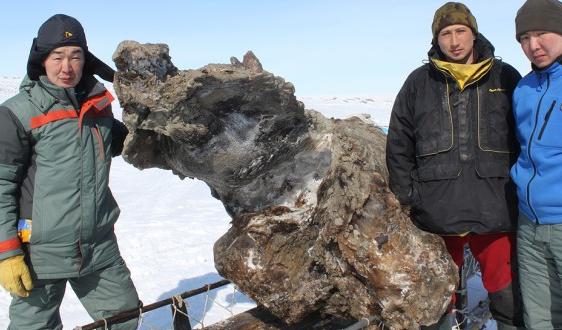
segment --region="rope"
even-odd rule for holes
[[[108,326],[107,321],[105,318],[102,319],[104,323],[104,330],[108,330]]]
[[[172,305],[175,307],[176,304],[173,302],[176,302],[179,307],[182,308],[184,303],[184,301],[181,295],[177,294],[177,295],[172,296]]]
[[[382,320],[377,316],[371,316],[367,318],[365,317],[361,319],[357,322],[342,330],[359,330],[364,328],[370,325],[371,322],[375,321],[379,322],[377,324],[380,329],[388,329],[385,325],[383,320]]]
[[[174,322],[177,316],[177,314],[181,314],[182,315],[189,320],[191,319],[187,310],[189,306],[187,302],[183,300],[183,299],[180,294],[172,296],[172,303],[171,305],[173,310],[172,317],[172,323]],[[181,308],[184,307],[184,303],[185,305],[186,312],[182,311]]]
[[[142,311],[142,304],[140,308],[139,306],[138,324],[137,322],[137,325],[136,330],[140,330],[143,322],[143,317],[144,319]]]
[[[467,308],[462,309],[464,310],[453,309],[452,311],[453,315],[457,315],[455,314],[459,312],[462,317],[462,321],[460,323],[456,317],[453,317],[455,325],[455,329],[461,329],[461,326],[466,323],[468,322],[468,317],[466,316],[468,312]]]
[[[219,303],[215,301],[213,301],[214,304],[222,308],[227,311],[232,315],[230,316],[234,315],[231,309],[228,308],[230,307],[226,307]]]
[[[234,312],[232,307],[236,305],[236,295],[239,291],[236,286],[233,286],[233,288],[232,301],[226,306],[220,303],[215,299],[212,300],[212,303],[225,310],[228,311],[231,316],[234,316]],[[204,321],[206,313],[205,314],[204,312],[202,320],[198,320],[189,315],[191,321],[193,321],[196,323],[201,325],[203,329],[205,328]],[[206,292],[204,308],[203,310],[206,311],[209,305],[209,301],[210,297],[209,295],[209,291]],[[180,311],[178,310],[178,312],[182,312]]]
[[[76,327],[75,329],[88,330],[92,330],[104,326],[106,330],[109,324],[120,323],[138,317],[142,314],[164,306],[168,305],[172,302],[172,298],[168,298],[149,305],[143,306],[139,309],[135,309],[124,311],[116,315],[106,318],[108,319],[99,320],[83,326]],[[194,296],[206,292],[208,296],[208,291],[231,283],[227,280],[222,280],[211,284],[208,284],[203,287],[185,292],[180,295],[182,299]]]
[[[209,287],[207,287],[207,289],[205,297],[204,311],[208,311],[207,310],[209,295]],[[203,329],[204,327],[204,322],[206,314],[207,313],[203,313],[203,316],[200,322],[199,322],[201,325]]]
[[[487,299],[479,302],[476,307],[469,311],[468,318],[470,321],[470,329],[481,329],[481,326],[485,327],[486,322],[491,319],[491,314],[489,310],[489,304]]]
[[[199,324],[203,327],[200,329],[204,329],[205,328],[202,322],[201,321],[196,319],[192,317],[190,317],[190,321],[195,321],[195,323]]]
[[[189,318],[189,314],[184,312],[174,305],[172,305],[173,310],[173,315],[172,320],[175,320],[176,314],[177,313],[178,313],[184,316]],[[181,309],[181,304],[180,307]]]
[[[237,301],[236,300],[236,295],[239,290],[238,289],[234,284],[233,287],[232,301],[230,305],[233,307],[235,306]],[[231,315],[234,315],[233,312],[234,311],[231,311]]]
[[[370,320],[366,318],[362,318],[362,321],[363,319],[366,323],[364,327],[368,327],[370,324]]]

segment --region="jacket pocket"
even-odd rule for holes
[[[452,106],[449,99],[449,91],[445,84],[440,83],[431,88],[422,88],[419,92],[424,94],[417,95],[414,107],[415,110],[414,119],[416,129],[414,130],[415,138],[415,147],[416,157],[425,157],[442,153],[449,151],[454,147],[454,132],[452,110]]]
[[[556,100],[554,100],[551,104],[551,105],[545,116],[543,124],[541,128],[538,136],[538,140],[541,140],[545,130],[550,118],[555,105],[556,105]]]
[[[484,94],[478,105],[478,146],[480,150],[489,152],[500,153],[515,153],[519,150],[515,135],[515,122],[511,107],[510,95],[504,91],[500,92],[491,92],[495,89],[490,89],[487,91],[482,91]]]
[[[453,183],[449,181],[458,179],[461,172],[460,165],[453,163],[443,163],[441,164],[421,166],[412,172],[413,183],[412,184],[412,207],[418,215],[425,214],[423,217],[427,220],[430,214],[435,214],[435,209],[439,195],[443,192]],[[422,227],[428,224],[425,222]],[[432,231],[437,229],[432,228]]]
[[[420,167],[413,171],[412,176],[414,180],[423,182],[440,180],[455,179],[460,175],[461,171],[460,167],[456,164],[440,164],[436,165]]]
[[[539,131],[537,138],[538,143],[544,146],[553,147],[562,147],[562,143],[560,141],[560,129],[562,129],[562,105],[557,111],[557,100],[553,100],[544,116],[544,120]]]
[[[98,218],[96,224],[96,234],[104,234],[113,231],[113,227],[117,220],[119,216],[120,212],[118,205],[111,192],[108,187],[100,200],[100,204],[98,206]]]
[[[510,169],[509,160],[507,159],[501,162],[500,161],[494,162],[478,162],[476,166],[476,172],[480,178],[494,178],[492,177],[501,178],[505,178],[509,177],[510,173]]]
[[[54,274],[66,274],[79,271],[82,262],[81,253],[78,241],[67,243],[61,243],[55,242],[37,245],[31,244],[29,247],[31,262],[36,272],[41,275]]]

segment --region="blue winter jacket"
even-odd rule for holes
[[[530,219],[540,224],[562,224],[562,65],[560,60],[542,70],[534,70],[523,78],[518,84],[513,95],[513,106],[517,131],[517,137],[521,146],[521,151],[517,161],[511,170],[511,176],[516,184],[519,201],[519,209]]]

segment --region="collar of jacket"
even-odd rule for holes
[[[493,59],[489,58],[476,64],[461,64],[443,61],[433,58],[431,60],[436,67],[441,71],[450,76],[455,80],[458,85],[461,92],[468,86],[476,82],[488,73],[492,66]]]
[[[495,48],[481,33],[477,33],[474,45],[475,62],[477,66],[483,63],[490,66],[484,66],[478,69],[485,69],[483,70],[478,70],[478,74],[471,79],[461,79],[462,83],[460,83],[458,77],[466,76],[466,73],[461,74],[460,76],[456,76],[452,73],[439,67],[434,60],[437,60],[443,63],[451,63],[446,61],[446,57],[441,50],[437,42],[433,43],[432,46],[428,52],[429,61],[435,69],[447,75],[456,81],[461,91],[465,89],[468,86],[480,79],[488,73],[492,66],[493,62]],[[488,61],[490,63],[484,63]]]
[[[26,92],[29,96],[29,101],[37,107],[41,112],[45,112],[49,109],[56,103],[63,105],[71,105],[78,110],[85,100],[105,92],[106,88],[92,76],[85,76],[75,88],[62,88],[51,83],[46,76],[42,76],[37,80],[32,80],[26,75],[20,85],[20,91]]]
[[[555,68],[560,67],[558,66],[562,65],[562,56],[560,56],[552,63],[548,66],[546,67],[541,69],[537,67],[533,64],[531,63],[532,70],[537,73],[541,73],[550,72]]]

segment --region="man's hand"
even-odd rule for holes
[[[33,285],[28,267],[25,262],[23,255],[16,255],[18,256],[13,256],[6,259],[0,260],[0,284],[9,292],[22,297],[28,297]]]
[[[111,148],[112,158],[120,155],[123,149],[124,141],[127,136],[129,132],[127,128],[123,123],[114,118],[111,130],[112,138],[111,144]]]

